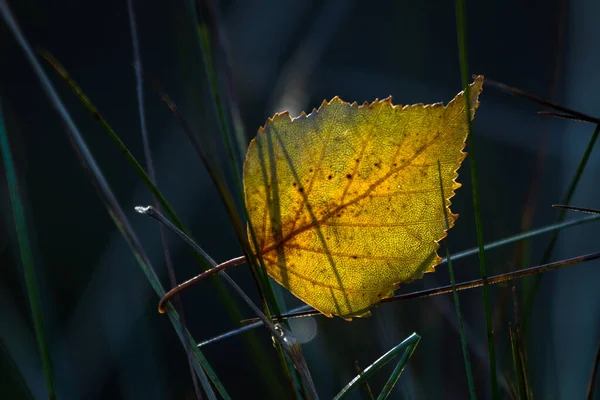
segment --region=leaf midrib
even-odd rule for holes
[[[388,172],[368,187],[363,194],[357,196],[351,200],[338,206],[321,218],[299,227],[285,236],[278,242],[261,249],[261,254],[265,255],[275,250],[299,234],[317,226],[335,216],[341,211],[350,206],[355,204],[368,197],[372,192],[376,188],[388,179],[392,175],[399,172],[410,165],[414,160],[424,152],[429,149],[434,142],[447,131],[453,120],[463,113],[459,111],[445,126],[442,130],[437,132],[435,136],[409,159],[399,166],[390,168]],[[449,105],[457,99],[455,98],[452,102],[445,107],[446,111]],[[465,153],[463,153],[461,148],[462,157],[464,158]],[[308,202],[307,198],[304,202]],[[432,188],[431,191],[436,190]]]

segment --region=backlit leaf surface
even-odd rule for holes
[[[324,314],[347,317],[367,315],[369,307],[392,295],[398,284],[421,278],[424,272],[432,272],[441,259],[437,254],[438,243],[446,234],[438,168],[439,159],[450,227],[458,216],[450,212],[450,199],[460,185],[456,181],[458,168],[465,157],[463,150],[467,134],[466,107],[462,91],[448,104],[393,106],[390,98],[363,105],[349,104],[336,97],[308,115],[303,114],[292,120],[286,111],[269,119],[250,144],[244,166],[244,186],[247,209],[263,259],[269,275],[299,298]],[[477,107],[483,81],[480,75],[470,86],[471,119]]]

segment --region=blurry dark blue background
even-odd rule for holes
[[[97,196],[76,157],[60,122],[7,27],[0,23],[0,94],[34,240],[34,253],[60,398],[113,399],[193,398],[193,388],[184,350],[166,317],[156,313],[157,298]],[[363,102],[392,95],[396,104],[448,102],[461,90],[453,1],[285,1],[244,0],[218,2],[219,18],[247,143],[269,115],[287,109],[295,116],[338,94],[343,100]],[[600,3],[594,0],[506,1],[468,1],[467,24],[470,70],[593,115],[600,115],[600,51],[598,47]],[[594,127],[536,115],[540,107],[485,86],[474,125],[485,238],[487,242],[555,222],[558,213],[549,206],[562,200]],[[414,331],[423,338],[398,384],[393,398],[466,398],[468,391],[452,299],[447,296],[389,304],[375,308],[372,317],[351,322],[317,317],[293,322],[321,397],[332,398],[355,374],[355,360],[364,368]],[[126,1],[18,0],[9,2],[31,45],[50,51],[67,69],[139,160],[143,158]],[[528,369],[535,396],[544,399],[583,398],[600,334],[600,264],[592,262],[545,275],[535,302],[528,338]],[[134,1],[141,46],[143,70],[167,92],[227,169],[227,164],[205,78],[193,20],[182,1]],[[146,112],[158,184],[200,245],[219,262],[242,254],[216,190],[178,123],[156,94],[146,87]],[[4,175],[0,182],[0,398],[45,397],[44,383],[31,321]],[[167,287],[168,283],[157,223],[134,212],[133,206],[151,204],[151,195],[110,139],[64,83],[47,68]],[[202,348],[233,398],[285,398],[291,395],[267,331],[260,329]],[[209,281],[182,295],[188,327],[198,342],[240,325],[228,315]],[[490,396],[482,293],[479,289],[460,293],[478,393],[483,398]],[[504,394],[513,379],[507,322],[514,320],[510,285],[491,288],[500,387]],[[453,200],[453,212],[461,214],[448,239],[452,253],[476,246],[469,168],[465,161],[458,180],[465,185]],[[488,272],[495,274],[537,264],[549,240],[547,235],[530,241],[528,249],[512,245],[488,253]],[[597,224],[572,228],[562,234],[552,257],[553,261],[598,250]],[[600,158],[595,150],[572,204],[598,208]],[[179,239],[170,234],[169,243],[180,282],[200,272],[196,263]],[[400,289],[405,292],[449,283],[446,265],[435,273]],[[479,276],[477,256],[454,263],[458,282]],[[231,270],[231,276],[258,302],[255,285],[246,266]],[[390,364],[377,374],[371,385],[379,389],[394,367]],[[301,304],[286,292],[287,308]],[[519,291],[532,282],[525,280],[516,283]],[[253,314],[240,302],[240,308],[249,318]]]

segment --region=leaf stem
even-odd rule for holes
[[[469,88],[468,79],[469,81],[467,47],[466,24],[466,9],[465,0],[456,0],[456,13],[457,33],[462,84],[465,91],[466,117],[469,136],[467,140],[471,174],[472,193],[478,244],[481,276],[484,283],[483,287],[484,307],[489,355],[490,373],[492,396],[495,400],[499,398],[498,386],[496,370],[496,361],[489,290],[486,281],[487,276],[486,259],[484,248],[483,229],[480,210],[478,181],[477,177],[476,158],[474,139],[471,124],[471,110]]]
[[[461,312],[459,298],[456,288],[455,277],[446,237],[443,240],[446,253],[446,258],[448,266],[453,296],[458,322],[461,343],[467,378],[469,389],[469,394],[471,399],[476,399],[475,387],[473,377],[471,364],[468,350],[467,341],[463,325],[463,316]],[[445,220],[446,230],[447,232],[450,228],[448,220],[448,211],[446,203],[446,198],[444,194],[443,182],[442,177],[440,161],[438,160],[437,165],[438,167],[439,181],[441,193],[442,205]]]

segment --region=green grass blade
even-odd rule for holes
[[[175,212],[138,161],[128,149],[124,143],[83,91],[72,78],[63,66],[47,52],[42,52],[42,56],[54,69],[73,91],[85,107],[94,117],[108,134],[128,161],[133,167],[159,204],[163,207],[175,226],[182,231],[185,235],[190,236]],[[219,298],[226,308],[232,320],[237,321],[242,320],[242,315],[237,305],[225,288],[221,280],[211,280],[217,291]],[[260,366],[265,366],[267,362],[259,343],[252,336],[247,339],[254,358]],[[212,269],[211,260],[202,252],[193,252],[194,255],[204,270]],[[211,170],[207,164],[213,181],[221,193],[223,189],[218,176],[214,175],[215,171]],[[195,139],[184,124],[185,129],[189,135],[197,151],[201,151],[200,145]],[[232,205],[224,199],[226,207],[229,211],[233,210]],[[271,386],[278,387],[276,382],[271,382]],[[180,117],[175,108],[176,117]],[[166,103],[170,104],[170,100]]]
[[[516,326],[516,330],[517,350],[519,358],[521,370],[522,382],[524,393],[526,399],[533,399],[533,392],[531,386],[529,382],[526,365],[525,348],[525,342],[518,324]]]
[[[242,206],[243,216],[247,222],[250,235],[254,248],[259,248],[253,227],[247,216],[244,202],[241,196],[243,188],[239,171],[241,171],[240,164],[232,145],[234,139],[227,121],[224,103],[219,88],[218,72],[215,62],[211,45],[211,33],[216,30],[216,22],[208,3],[200,1],[196,2],[201,10],[196,9],[192,0],[192,11],[199,17],[197,21],[199,43],[207,81],[209,86],[221,134],[224,140],[230,164]],[[244,232],[234,220],[234,226],[238,232],[238,236],[249,260],[249,264],[261,298],[264,304],[265,312],[270,319],[273,314],[278,315],[282,312],[270,280],[266,274],[261,253],[256,256],[257,260]],[[309,376],[298,376],[298,368],[291,367],[286,361],[281,348],[277,345],[276,350],[284,368],[286,376],[290,377],[295,376],[291,383],[301,381],[308,381],[308,387],[301,388],[302,392],[310,391],[313,386]],[[289,330],[288,322],[284,320],[283,325]],[[226,197],[230,195],[221,191],[221,196]],[[302,358],[302,364],[306,365]]]
[[[459,297],[457,292],[454,271],[452,265],[449,248],[448,247],[446,238],[444,238],[444,244],[452,289],[453,298],[455,306],[458,321],[459,331],[467,379],[469,390],[470,399],[475,399],[476,395],[472,369],[468,349],[467,341],[464,330],[463,322],[463,318],[460,307]],[[448,220],[448,214],[446,206],[446,199],[444,192],[440,163],[438,159],[438,170],[442,204],[447,232],[450,228]]]
[[[140,123],[140,130],[146,166],[151,182],[155,185],[156,177],[146,122],[143,87],[141,54],[137,28],[136,15],[133,4],[133,0],[127,0],[127,5],[129,20],[135,70],[136,90]],[[166,233],[166,228],[160,223],[159,230],[165,262],[171,286],[176,286],[177,282],[168,245]],[[200,388],[192,365],[193,355],[190,350],[189,341],[183,340],[184,346],[187,357],[188,366],[195,394],[198,400],[202,399]],[[175,309],[180,316],[183,330],[186,330],[185,316],[183,310],[183,306],[179,295],[174,299],[175,303]],[[160,204],[156,196],[152,196],[155,207],[159,210],[161,209]]]
[[[479,196],[474,139],[471,123],[471,108],[469,90],[469,79],[467,49],[466,22],[466,11],[465,0],[456,0],[456,18],[458,43],[460,64],[462,85],[465,91],[466,113],[469,134],[467,139],[468,143],[468,155],[470,163],[471,173],[472,192],[478,243],[481,275],[483,279],[487,278],[487,274],[486,259],[484,249],[483,229],[480,211]],[[496,366],[495,347],[494,342],[490,299],[488,286],[486,283],[483,287],[484,307],[488,346],[492,395],[495,400],[499,398]]]
[[[0,103],[0,150],[2,156],[14,221],[25,279],[32,318],[47,391],[49,400],[56,399],[54,373],[47,336],[44,326],[39,290],[37,284],[26,223],[25,214],[19,192],[17,178],[7,133],[5,126],[2,108]]]
[[[48,52],[42,52],[42,56],[48,62],[67,84],[77,96],[87,110],[92,114],[116,145],[120,151],[134,168],[136,172],[156,200],[169,216],[174,225],[184,233],[189,236],[188,232],[174,210],[154,183],[154,181],[144,169],[136,158],[132,154],[124,143],[87,96],[69,74],[67,70]],[[224,288],[220,281],[214,280],[221,300],[227,307],[234,320],[239,320],[242,315],[234,302]],[[200,253],[194,252],[197,259],[205,270],[212,268],[210,261]]]
[[[213,107],[217,118],[220,132],[224,142],[236,188],[238,200],[244,205],[242,196],[243,188],[241,177],[241,163],[233,147],[234,139],[228,121],[225,105],[221,94],[218,76],[219,72],[215,60],[211,37],[216,28],[216,22],[212,15],[210,5],[203,1],[191,0],[191,7],[197,25],[198,41],[202,58],[206,80],[210,89]],[[280,311],[278,306],[269,280],[263,268],[253,271],[255,275],[259,277],[259,290],[265,298],[268,305],[273,307],[272,311],[276,314]],[[242,244],[249,255],[253,254],[246,239],[246,233],[242,232],[241,238]],[[222,196],[232,196],[228,193],[222,193]],[[247,220],[247,215],[242,215]],[[243,231],[242,227],[237,228]]]
[[[116,145],[121,153],[132,166],[138,175],[154,197],[169,216],[174,225],[187,235],[190,235],[170,204],[155,184],[153,180],[129,150],[125,144],[99,111],[62,65],[48,52],[42,51],[41,55],[53,68],[71,89],[82,103],[87,110],[92,114]],[[222,284],[220,280],[211,280],[216,287],[221,301],[224,303],[233,320],[238,321],[242,315],[237,306]],[[196,258],[205,271],[212,268],[209,260],[200,253],[193,252]]]
[[[8,350],[2,338],[0,338],[0,371],[2,372],[0,375],[0,390],[2,394],[8,398],[16,398],[24,400],[34,400],[35,398],[31,392],[29,387],[16,362]]]
[[[190,0],[191,8],[194,15],[197,28],[199,43],[206,79],[209,86],[212,100],[222,138],[224,140],[232,174],[236,185],[238,197],[242,206],[243,216],[248,225],[248,229],[255,249],[259,248],[255,233],[252,225],[248,218],[243,197],[243,189],[240,164],[237,154],[241,151],[235,152],[233,145],[235,139],[229,125],[224,101],[219,89],[218,69],[216,65],[213,50],[211,46],[211,34],[217,31],[216,20],[210,5],[205,1]],[[281,315],[281,309],[274,292],[271,281],[267,275],[263,260],[260,254],[255,257],[247,238],[245,230],[234,221],[234,227],[238,233],[237,235],[248,258],[252,274],[256,282],[259,294],[264,304],[264,308],[268,318],[272,318],[272,314]],[[282,363],[286,376],[290,377],[295,376],[291,383],[296,386],[294,382],[310,380],[309,376],[302,377],[298,376],[298,370],[290,366],[285,360],[282,349],[277,345],[278,356]],[[303,392],[310,391],[312,386],[311,381],[307,387],[301,388]],[[283,325],[290,331],[289,323],[284,320]],[[220,192],[223,197],[232,196],[228,193]]]
[[[117,146],[119,150],[133,167],[138,175],[151,192],[157,199],[166,212],[175,224],[181,229],[185,231],[180,220],[173,209],[159,190],[155,185],[153,181],[117,134],[83,91],[73,79],[65,68],[49,53],[45,51],[40,51],[41,55],[53,68],[77,96],[84,106],[95,118]]]
[[[334,398],[334,400],[340,400],[344,398],[359,386],[363,381],[367,380],[378,370],[403,351],[404,353],[395,370],[390,379],[394,377],[394,374],[398,371],[398,375],[395,379],[397,380],[405,365],[417,346],[421,338],[418,334],[414,333],[386,353],[373,363],[364,369],[363,373],[358,375],[347,384]]]
[[[569,205],[589,160],[591,153],[600,134],[600,124],[597,124],[589,141],[583,156],[582,157],[565,196],[561,204]],[[544,255],[547,263],[554,244],[556,240],[554,237]],[[557,222],[562,222],[566,215],[567,209],[561,209]]]
[[[408,361],[414,352],[418,343],[418,339],[414,344],[410,345],[405,351],[385,385],[377,399],[378,400],[383,400],[387,399],[393,389],[405,367]]]
[[[249,233],[254,248],[259,248],[251,221],[249,220],[242,195],[244,191],[240,174],[241,164],[238,154],[244,155],[245,149],[234,149],[233,143],[240,144],[243,132],[237,132],[237,141],[228,122],[227,108],[221,92],[219,82],[219,75],[223,75],[226,81],[227,76],[218,69],[215,60],[215,54],[211,45],[213,37],[218,45],[222,45],[222,39],[219,35],[218,23],[213,6],[207,1],[197,0],[191,0],[191,8],[198,26],[198,41],[203,62],[206,80],[210,90],[213,107],[217,117],[220,133],[224,141],[230,165],[236,186],[239,199],[242,205],[243,218],[247,223]],[[265,305],[265,312],[270,319],[272,314],[279,315],[281,311],[281,307],[270,280],[266,273],[266,269],[260,253],[255,255],[247,239],[245,230],[234,220],[234,228],[240,231],[239,238],[249,260],[252,273],[257,283],[259,293]],[[229,96],[227,105],[231,113],[236,112],[232,97]],[[221,196],[232,198],[230,193],[220,189]],[[285,320],[284,324],[289,330],[289,326]],[[240,124],[233,123],[240,129]]]
[[[138,263],[158,296],[164,295],[164,291],[152,267],[146,254],[125,215],[75,124],[35,56],[5,2],[0,2],[0,8],[3,18],[20,46],[23,50],[28,61],[32,67],[52,105],[56,110],[66,126],[66,130],[73,147],[96,189],[110,216],[121,233],[128,243]],[[207,374],[223,398],[229,398],[227,392],[204,356],[199,350],[194,341],[189,345],[199,363],[195,363],[195,370],[209,399],[216,399],[216,396],[208,380]],[[181,332],[181,326],[174,324],[176,330],[184,340],[189,340],[189,337]],[[172,319],[177,317],[174,310],[170,309],[169,314]]]
[[[586,167],[590,156],[600,134],[600,124],[597,124],[589,141],[583,156],[582,157],[564,198],[561,204],[569,205]],[[533,306],[533,301],[541,283],[542,274],[534,279],[535,280],[530,289],[525,296],[524,312],[523,321],[523,325],[526,326]],[[544,264],[549,261],[558,238],[558,231],[552,235],[552,236],[541,260],[540,264]],[[566,216],[567,209],[563,208],[562,207],[556,222],[562,222]]]
[[[364,381],[360,383],[368,399],[369,400],[375,400],[372,390],[367,380]],[[355,369],[357,373],[357,375],[362,375],[363,371],[359,364],[357,360],[355,360]]]
[[[288,356],[300,374],[301,378],[305,380],[306,387],[310,388],[311,398],[316,398],[318,397],[307,366],[302,354],[301,346],[286,327],[280,324],[275,327],[271,322],[241,289],[224,271],[225,265],[240,265],[240,260],[244,260],[244,256],[232,260],[232,263],[227,262],[219,265],[199,246],[190,238],[177,228],[159,212],[154,207],[136,207],[136,211],[142,214],[150,216],[158,221],[175,233],[181,238],[197,252],[203,255],[211,264],[213,268],[209,273],[221,275],[230,286],[232,286],[250,307],[271,333],[274,343],[278,343]],[[206,274],[202,274],[185,283],[187,285],[197,278],[204,279]],[[163,298],[159,304],[159,311],[161,307]]]
[[[248,221],[250,231],[254,246],[258,248],[253,228],[248,220],[244,202],[242,197],[243,187],[240,173],[241,169],[239,160],[233,147],[234,138],[229,126],[224,102],[220,92],[218,73],[213,50],[211,46],[211,33],[216,30],[216,21],[212,18],[210,7],[206,2],[191,0],[193,14],[198,17],[194,19],[197,25],[198,38],[206,79],[209,86],[214,109],[216,114],[220,132],[225,144],[229,162],[237,191],[237,196],[242,205],[244,220]],[[270,318],[272,314],[280,314],[280,309],[270,281],[266,274],[261,255],[258,255],[258,262],[261,268],[257,266],[245,232],[242,226],[234,221],[234,227],[239,232],[238,237],[250,260],[250,265],[254,276],[257,281],[258,290],[265,303],[265,311]],[[221,191],[222,197],[232,197],[228,192]]]

